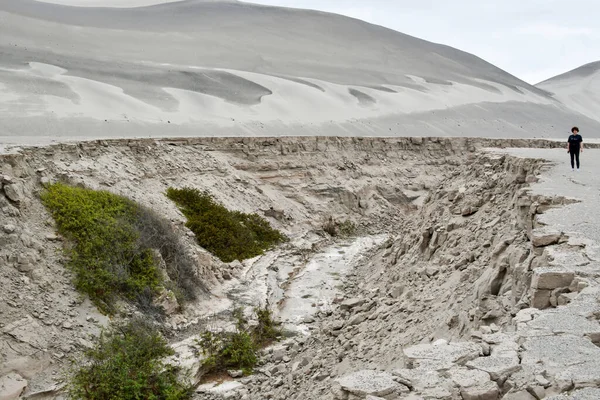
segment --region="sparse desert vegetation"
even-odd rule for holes
[[[284,235],[271,227],[265,219],[256,214],[249,214],[230,210],[215,201],[210,194],[193,188],[185,188],[181,189],[169,188],[167,192],[167,197],[176,203],[188,220],[186,225],[195,235],[199,244],[225,262],[248,259],[262,254],[266,250],[286,240]]]
[[[181,400],[190,398],[192,393],[191,389],[178,380],[178,369],[164,363],[163,359],[174,352],[153,325],[140,319],[134,319],[127,323],[116,325],[102,334],[94,347],[85,351],[83,359],[74,366],[73,376],[69,388],[70,398],[80,400],[130,399]]]
[[[235,326],[235,331],[224,331],[218,332],[205,331],[197,342],[205,358],[202,366],[206,375],[230,369],[243,371],[246,375],[251,374],[259,359],[258,353],[260,349],[281,337],[279,325],[274,319],[271,311],[267,307],[254,309],[255,324],[250,325],[240,309],[234,310]]]
[[[346,238],[354,236],[356,234],[357,228],[356,224],[350,220],[338,221],[331,217],[323,224],[322,230],[328,234],[333,237],[339,237]]]
[[[42,201],[53,217],[59,231],[67,240],[66,252],[69,266],[75,274],[75,285],[78,290],[88,295],[97,306],[107,312],[114,312],[114,305],[117,298],[124,298],[146,307],[150,306],[152,297],[163,288],[172,289],[182,299],[193,299],[196,282],[193,272],[193,263],[183,250],[181,244],[167,222],[151,211],[126,198],[107,191],[100,191],[58,183],[46,187],[41,196]],[[159,268],[159,256],[164,259],[170,281],[166,282]]]
[[[382,139],[338,148],[328,145],[316,152],[275,151],[263,138],[246,151],[232,150],[229,142],[222,144],[224,150],[204,151],[201,145],[144,142],[135,148],[132,144],[53,147],[51,153],[37,149],[6,158],[0,180],[0,272],[2,279],[0,310],[4,364],[15,370],[0,377],[0,385],[9,383],[18,396],[65,396],[68,389],[74,398],[185,398],[187,386],[193,386],[194,399],[348,398],[359,381],[379,382],[404,395],[435,396],[439,387],[448,388],[447,400],[464,396],[453,379],[479,374],[481,382],[464,390],[465,396],[527,395],[529,386],[544,380],[525,379],[519,371],[498,383],[479,371],[491,360],[515,372],[521,359],[539,357],[536,348],[525,348],[514,329],[515,313],[523,319],[522,332],[541,331],[544,335],[524,339],[532,346],[563,344],[580,364],[565,366],[542,361],[550,387],[539,386],[539,393],[552,394],[565,367],[594,374],[589,353],[594,347],[580,327],[595,329],[577,310],[594,302],[594,282],[563,269],[556,291],[529,285],[546,277],[539,251],[578,251],[549,225],[536,224],[537,211],[544,210],[544,219],[556,211],[553,207],[573,200],[527,193],[527,182],[535,182],[544,162],[487,151],[469,151],[472,141]],[[189,186],[206,189],[239,211],[281,209],[289,218],[266,217],[273,227],[289,232],[290,242],[264,250],[264,256],[227,265],[201,248],[184,224],[188,221],[165,194],[166,188]],[[119,279],[135,276],[142,263],[161,273],[157,281],[139,279],[140,287],[128,282],[110,286],[113,310],[100,311],[75,286],[79,267],[92,278],[96,271],[84,271],[84,256],[101,255],[93,266],[116,263]],[[436,375],[443,386],[425,386],[438,367],[429,362],[441,352],[449,355],[448,364],[459,375]],[[178,308],[173,296],[184,299],[195,275],[207,290],[190,291],[198,297]],[[415,358],[421,367],[435,369],[423,378],[400,364],[405,358]],[[364,160],[365,154],[372,157],[354,169],[338,169],[344,159]],[[575,333],[553,334],[554,322],[577,327]],[[244,307],[247,320],[230,319],[233,305]],[[247,311],[264,303],[272,304],[274,315]],[[573,183],[555,169],[546,173],[568,186]],[[335,218],[333,237],[322,230],[330,215]],[[580,388],[589,383],[585,373],[571,376]],[[565,151],[536,149],[543,155],[559,158]],[[285,336],[278,340],[273,319],[281,321]],[[410,387],[382,371],[399,371]],[[302,140],[289,141],[289,149],[309,145]],[[147,304],[166,310],[157,319]],[[135,363],[142,355],[156,370]],[[345,228],[345,220],[356,222],[357,232]],[[128,329],[140,317],[150,324]],[[139,255],[138,264],[118,254]],[[459,353],[469,365],[451,361]],[[113,168],[116,159],[132,169]],[[384,155],[395,172],[380,164]],[[107,255],[94,246],[104,242]],[[156,352],[143,351],[148,342]],[[590,194],[582,204],[594,204]],[[499,142],[506,147],[522,142]],[[108,188],[108,193],[89,188]]]

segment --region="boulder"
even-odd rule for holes
[[[460,212],[463,217],[467,217],[472,215],[476,213],[480,209],[476,206],[472,205],[467,205],[463,207],[462,207]]]
[[[536,336],[528,338],[523,344],[522,365],[534,365],[542,367],[546,370],[548,376],[553,377],[561,390],[567,390],[571,388],[580,388],[594,386],[600,386],[600,349],[589,340],[583,337],[565,334],[558,336]]]
[[[0,377],[0,400],[16,400],[20,398],[22,393],[26,390],[28,384],[27,380],[18,374],[14,373],[8,373],[10,374]]]
[[[544,247],[555,244],[559,243],[561,238],[561,234],[562,233],[558,232],[533,231],[532,234],[531,240],[534,247]]]
[[[570,303],[576,298],[578,293],[563,293],[558,296],[557,300],[557,304],[558,306],[562,306],[566,305]]]
[[[296,361],[292,364],[292,372],[295,372],[305,367],[310,364],[310,360],[306,357],[302,357],[300,360]]]
[[[551,297],[552,290],[532,289],[531,299],[530,306],[534,308],[542,310],[550,307],[551,303],[550,301]]]
[[[19,204],[23,201],[25,197],[22,189],[20,185],[15,183],[11,184],[5,184],[3,188],[5,194],[7,198],[15,203]]]
[[[600,360],[590,358],[580,364],[575,364],[566,368],[555,376],[555,380],[560,388],[571,388],[600,387]]]
[[[363,370],[345,376],[337,380],[343,390],[360,398],[363,398],[369,395],[387,398],[392,398],[400,393],[409,391],[407,387],[396,382],[390,373],[371,370]]]
[[[3,226],[3,229],[4,233],[9,234],[15,233],[16,229],[15,225],[11,224],[7,224]]]
[[[170,365],[174,366],[180,370],[179,377],[182,381],[189,385],[194,386],[198,384],[204,372],[201,367],[202,365],[203,359],[199,359],[197,351],[196,337],[193,336],[178,343],[171,344],[171,348],[174,350],[174,354],[166,358],[166,363]]]
[[[30,400],[39,399],[59,399],[61,400],[65,398],[61,394],[62,391],[64,395],[64,390],[67,384],[61,383],[54,383],[39,390],[27,393],[26,398]]]
[[[1,364],[0,365],[0,374],[11,372],[19,375],[27,380],[31,380],[51,365],[52,361],[51,355],[46,352],[36,351],[35,353],[28,356],[24,356],[15,358],[10,358]],[[0,346],[2,345],[2,341],[0,341]]]
[[[502,354],[498,356],[481,357],[467,363],[468,368],[476,369],[488,373],[493,381],[499,381],[504,380],[513,373],[517,371],[521,368],[518,355],[515,351],[514,354]]]
[[[0,178],[0,183],[6,184],[10,184],[14,182],[13,178],[11,176],[7,175],[2,175]]]
[[[473,370],[461,367],[456,367],[448,370],[448,375],[455,385],[462,389],[471,387],[483,385],[490,381],[490,375],[484,371],[478,370]]]
[[[405,286],[401,284],[396,284],[398,285],[393,286],[389,293],[389,296],[395,299],[400,298],[404,292],[405,290]]]
[[[272,349],[272,361],[276,362],[281,361],[282,361],[287,354],[287,347],[283,345],[277,345],[279,346],[274,346]]]
[[[343,301],[340,305],[341,308],[346,310],[355,308],[360,306],[365,303],[365,299],[355,298],[351,298],[353,299],[348,299]]]
[[[352,317],[348,322],[348,325],[351,326],[360,324],[366,320],[367,319],[367,315],[364,313],[360,313],[362,314],[357,314]]]
[[[541,311],[537,309],[532,307],[533,308],[527,308],[520,310],[517,314],[513,319],[514,322],[518,324],[522,324],[527,323],[531,321],[536,317],[541,314]]]
[[[539,268],[535,270],[532,278],[531,287],[535,289],[552,290],[559,288],[568,288],[571,284],[575,276],[574,272],[553,268]]]
[[[421,344],[404,349],[404,354],[408,360],[408,365],[417,368],[433,370],[441,370],[448,369],[457,364],[461,365],[480,356],[481,346],[475,343],[468,342],[448,343],[444,341],[439,341],[433,344]]]
[[[396,381],[408,387],[415,392],[424,392],[430,389],[439,389],[447,391],[454,386],[451,380],[447,379],[437,371],[426,371],[418,369],[401,369],[392,371]]]
[[[238,381],[227,381],[223,382],[208,383],[198,386],[195,391],[200,394],[211,395],[217,398],[228,399],[236,399],[240,397],[239,392],[244,389],[245,385]]]
[[[547,365],[549,373],[563,371],[566,367],[571,365],[582,364],[587,360],[600,359],[600,349],[590,341],[580,336],[564,335],[557,336],[545,334],[528,338],[522,345],[524,352],[522,352],[522,364],[536,365]]]
[[[600,337],[600,324],[594,320],[590,320],[567,309],[560,309],[547,312],[539,316],[527,324],[527,327],[538,330],[544,330],[549,333],[558,334],[570,334],[578,336]]]
[[[488,382],[474,386],[469,387],[461,389],[461,395],[463,400],[498,400],[500,395],[500,391],[496,382],[488,381]]]
[[[235,379],[236,378],[240,378],[244,376],[244,372],[241,370],[228,370],[227,372],[229,376]]]

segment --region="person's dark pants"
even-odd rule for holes
[[[571,165],[574,170],[575,166],[575,161],[578,169],[580,168],[580,161],[579,157],[580,153],[580,149],[575,149],[577,150],[571,150],[570,153],[571,161]]]

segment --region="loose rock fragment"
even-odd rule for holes
[[[364,396],[370,395],[383,397],[404,391],[407,392],[408,388],[394,381],[392,375],[388,373],[369,370],[362,370],[349,375],[347,375],[337,380],[343,390],[357,396],[366,397]]]
[[[18,374],[14,373],[8,373],[10,374],[0,377],[0,400],[16,400],[20,398],[22,393],[24,392],[28,385],[28,381]]]

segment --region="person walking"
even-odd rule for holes
[[[578,172],[580,168],[580,152],[583,152],[583,140],[579,132],[579,128],[574,126],[571,130],[572,134],[569,136],[568,141],[567,151],[570,155],[572,170],[575,171],[575,163],[577,167]]]

